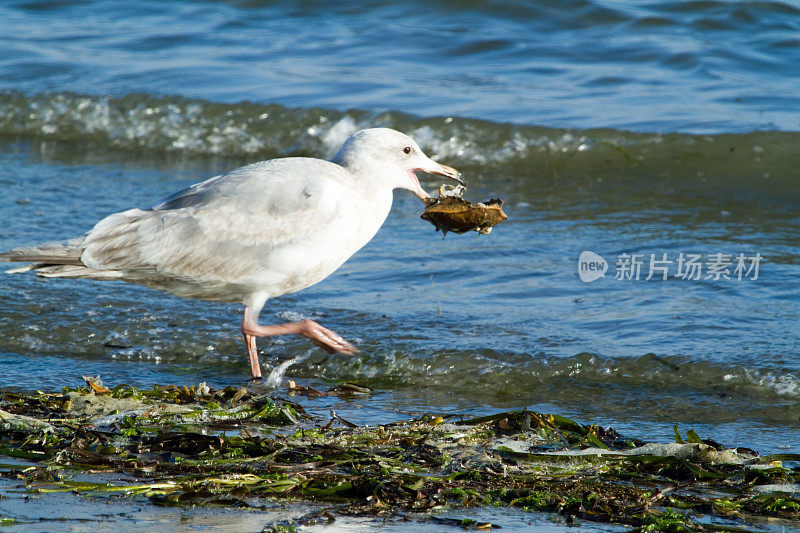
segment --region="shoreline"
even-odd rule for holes
[[[87,385],[58,392],[21,392],[5,390],[0,398],[0,473],[23,484],[18,489],[44,500],[68,493],[87,499],[113,499],[116,505],[184,509],[219,509],[224,516],[232,510],[264,511],[265,531],[285,531],[355,519],[376,519],[401,527],[407,520],[476,529],[507,527],[491,521],[493,516],[540,519],[543,512],[550,524],[610,524],[647,531],[737,531],[758,525],[800,526],[800,454],[761,455],[746,448],[727,449],[690,431],[676,433],[676,443],[654,443],[626,437],[609,428],[584,425],[559,415],[523,410],[470,419],[452,412],[360,427],[333,412],[325,419],[308,414],[301,405],[279,396],[259,395],[243,387],[215,390],[205,386],[157,386],[147,391],[123,384],[109,389],[97,378],[87,378]],[[370,389],[345,384],[324,393],[294,386],[296,393],[368,398]],[[25,527],[25,517],[15,518],[7,498],[0,499],[2,525]]]

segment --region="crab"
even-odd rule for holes
[[[491,232],[493,226],[509,218],[502,209],[503,200],[494,198],[481,203],[470,203],[462,198],[465,187],[461,185],[455,186],[442,185],[439,190],[439,196],[425,199],[426,208],[421,217],[435,226],[436,230],[441,230],[445,236],[448,231],[459,234],[472,231],[485,235]]]

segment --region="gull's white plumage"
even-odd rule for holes
[[[431,161],[408,136],[390,129],[378,128],[353,133],[331,162],[310,158],[282,158],[248,165],[186,188],[148,210],[134,209],[110,215],[96,224],[84,237],[64,244],[51,244],[17,249],[0,255],[2,259],[35,263],[14,272],[33,270],[42,276],[124,280],[169,292],[179,296],[214,301],[244,303],[246,312],[241,326],[247,342],[253,377],[260,377],[254,337],[288,333],[302,334],[327,350],[350,352],[355,349],[335,334],[310,321],[278,326],[257,326],[256,319],[267,299],[307,288],[327,277],[375,235],[390,211],[393,188],[407,188],[422,198],[428,197],[413,174],[416,169],[458,179],[455,170]]]
[[[354,177],[336,164],[308,158],[286,158],[248,165],[185,190],[149,210],[131,210],[109,216],[96,225],[86,236],[80,258],[87,268],[108,274],[110,270],[121,278],[186,297],[215,301],[238,302],[257,307],[259,301],[305,288],[325,278],[368,241],[380,227],[391,205],[391,192],[369,188],[354,188]],[[365,212],[354,207],[360,205],[371,205]]]

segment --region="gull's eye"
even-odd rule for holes
[[[412,150],[412,148],[408,146],[407,146],[403,148],[403,152],[406,154],[410,154]]]

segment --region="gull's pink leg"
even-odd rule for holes
[[[256,347],[256,338],[270,336],[292,334],[304,336],[329,353],[337,352],[350,355],[358,351],[354,346],[334,332],[309,319],[288,323],[266,326],[259,325],[251,309],[246,306],[241,326],[247,346],[253,380],[262,377]]]
[[[259,379],[262,377],[256,344],[256,337],[245,333],[244,336],[247,347],[250,363],[252,379]]]

